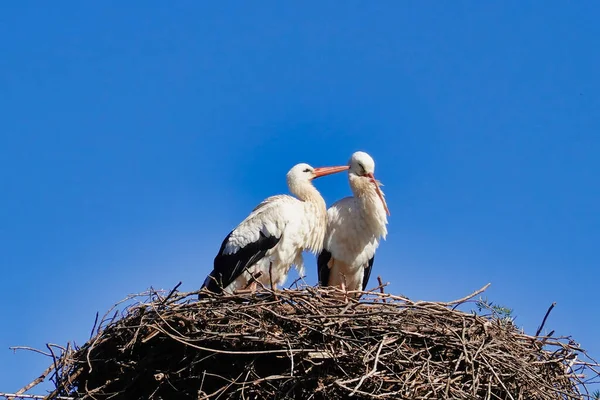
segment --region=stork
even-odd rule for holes
[[[266,286],[276,287],[283,284],[292,265],[302,274],[304,269],[302,253],[305,249],[317,254],[322,250],[326,226],[327,211],[325,201],[312,183],[313,179],[347,170],[349,166],[342,166],[315,168],[305,163],[301,163],[294,166],[287,174],[287,183],[290,191],[295,197],[287,195],[278,195],[267,198],[262,202],[234,229],[225,238],[214,260],[214,267],[202,286],[215,293],[229,293],[248,288],[255,289],[257,281]]]
[[[317,258],[319,284],[323,286],[336,286],[349,291],[365,290],[373,267],[375,252],[379,245],[380,238],[385,239],[387,234],[387,216],[390,215],[380,184],[374,177],[375,165],[374,161],[367,153],[361,151],[353,153],[349,161],[349,183],[354,196],[341,199],[332,205],[327,212],[328,222],[323,249]]]

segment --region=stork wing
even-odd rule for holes
[[[331,258],[331,253],[324,248],[317,258],[318,276],[318,282],[320,286],[328,286],[329,283],[330,271],[328,264]]]
[[[280,240],[284,229],[289,219],[289,207],[297,200],[289,196],[273,196],[260,203],[249,216],[232,231],[227,236],[222,243],[218,253],[215,258],[213,270],[206,279],[203,286],[214,293],[220,293],[247,269],[252,266],[265,256],[268,250],[272,249]]]
[[[259,232],[259,239],[241,248],[237,252],[230,254],[224,254],[224,251],[234,231],[232,231],[224,240],[218,253],[214,260],[214,268],[211,274],[207,278],[203,286],[209,290],[216,293],[220,293],[238,277],[242,274],[245,269],[250,267],[263,258],[268,250],[272,248],[279,242],[280,238],[273,236],[266,236],[263,232]]]
[[[374,261],[374,254],[373,257],[369,260],[367,265],[364,266],[363,278],[362,285],[362,290],[365,291],[370,277]]]

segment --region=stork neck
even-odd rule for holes
[[[309,180],[302,182],[296,182],[290,183],[290,190],[302,203],[304,211],[304,215],[302,219],[304,223],[303,229],[305,233],[302,245],[303,249],[319,254],[323,247],[327,221],[327,210],[325,201],[319,192]]]
[[[368,178],[350,175],[350,186],[359,207],[359,212],[369,228],[375,236],[380,236],[385,238],[387,234],[387,216],[382,202],[378,195],[374,185]]]
[[[374,206],[385,214],[385,211],[377,193],[374,184],[367,178],[354,175],[350,175],[349,180],[350,186],[355,198],[357,199],[361,205],[363,210],[366,211]]]
[[[299,199],[306,202],[310,202],[322,207],[324,210],[326,207],[325,202],[318,190],[314,187],[310,181],[306,182],[292,183],[289,188],[292,193]]]
[[[349,177],[349,183],[352,191],[355,198],[363,200],[372,195],[377,195],[373,187],[371,182],[367,179],[358,175],[350,174]]]

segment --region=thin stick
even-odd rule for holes
[[[550,313],[555,306],[557,302],[553,302],[548,309],[543,319],[541,324],[537,330],[535,336],[538,337],[542,330]]]
[[[167,304],[166,303],[176,291],[179,287],[180,285],[181,287],[182,282],[180,281],[169,293],[161,302],[161,305]]]
[[[59,369],[58,364],[58,360],[54,353],[50,344],[46,344],[46,346],[49,350],[51,353],[54,365],[54,369],[58,374]],[[56,381],[57,391],[58,389],[58,378]]]
[[[39,399],[43,400],[49,398],[46,396],[40,395],[36,395],[12,393],[8,393],[0,392],[0,397],[3,397],[9,399],[17,398],[18,399]],[[54,397],[51,399],[62,400],[77,400],[73,397],[57,396],[58,397]]]
[[[385,284],[384,286],[381,276],[378,276],[377,278],[379,285],[378,290],[379,288],[380,293],[383,294],[385,293],[384,288]],[[383,297],[382,302],[386,303],[387,301],[388,300],[384,298]]]
[[[184,340],[173,335],[166,331],[155,326],[158,329],[173,339],[182,343],[186,345],[197,349],[215,353],[225,354],[244,355],[270,354],[281,353],[288,353],[293,350],[288,349],[274,350],[252,351],[229,351],[206,347],[202,346],[198,346]],[[308,348],[304,349],[294,349],[293,352],[306,352],[317,351],[313,348]]]
[[[98,322],[99,316],[99,312],[96,312],[95,319],[93,326],[90,332],[90,339],[92,338],[96,329],[96,328]]]
[[[452,301],[443,303],[439,303],[447,306],[464,303],[466,301],[472,298],[485,291],[491,284],[492,283],[489,283],[484,286],[481,289],[477,290],[469,295],[464,297],[457,300]]]
[[[43,371],[41,375],[33,381],[16,392],[16,395],[20,395],[26,392],[35,386],[44,381],[48,374],[55,368],[55,364],[51,364],[45,371]]]
[[[374,361],[373,367],[370,372],[363,376],[360,380],[357,385],[351,393],[350,396],[353,396],[363,383],[366,379],[372,376],[376,373],[377,369],[377,366],[379,362],[379,357],[384,344],[386,341],[386,336],[384,336],[379,346],[378,347]]]
[[[52,357],[53,356],[49,353],[44,352],[38,349],[26,346],[11,346],[13,347],[9,347],[9,349],[14,351],[19,350],[26,350],[35,352],[43,355],[48,357]]]

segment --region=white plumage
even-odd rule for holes
[[[349,183],[354,196],[344,198],[333,204],[327,211],[328,222],[323,251],[319,254],[317,262],[318,266],[319,284],[326,286],[335,286],[342,287],[349,291],[365,290],[373,265],[375,252],[379,245],[380,238],[385,239],[387,234],[387,217],[389,213],[384,195],[380,188],[380,184],[374,177],[375,164],[372,158],[365,152],[355,152],[349,162]]]
[[[302,274],[304,268],[302,254],[305,249],[318,254],[322,248],[326,225],[326,205],[320,194],[310,181],[315,178],[347,170],[348,166],[315,168],[303,163],[293,167],[287,174],[287,180],[290,191],[296,196],[280,195],[269,197],[257,206],[224,240],[214,262],[214,268],[202,286],[213,292],[232,292],[249,287],[255,280],[266,286],[283,284],[292,265]]]

